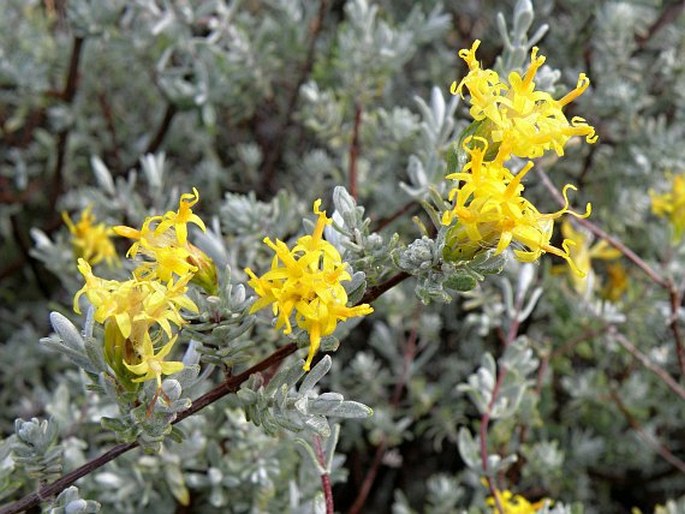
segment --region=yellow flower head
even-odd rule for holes
[[[94,275],[90,266],[85,260],[79,259],[78,268],[86,281],[85,285],[75,294],[73,304],[74,311],[80,313],[78,301],[84,293],[95,309],[94,320],[102,324],[108,319],[113,319],[124,337],[131,338],[135,343],[142,342],[142,334],[156,323],[167,335],[171,335],[171,323],[179,327],[185,323],[179,312],[183,308],[197,314],[198,309],[194,302],[186,296],[188,277],[175,283],[164,284],[158,281],[133,279],[121,282],[103,279]]]
[[[84,259],[79,259],[77,267],[87,282],[76,294],[73,303],[74,312],[80,313],[79,304],[80,297],[85,295],[95,309],[94,319],[105,326],[105,356],[108,363],[119,377],[125,382],[128,377],[122,376],[123,365],[136,355],[144,355],[150,338],[150,331],[154,329],[160,334],[164,334],[170,341],[174,339],[172,335],[172,324],[179,328],[186,323],[180,312],[183,309],[197,314],[198,309],[195,303],[186,296],[188,276],[175,282],[164,283],[154,280],[144,280],[133,278],[123,282],[103,279],[94,275],[90,266]]]
[[[541,508],[542,508],[547,500],[544,499],[534,503],[529,502],[524,496],[512,494],[509,490],[501,491],[496,490],[495,493],[497,496],[505,514],[534,514]],[[492,497],[488,497],[486,500],[487,505],[493,508],[493,513],[498,513],[496,506],[496,500]]]
[[[601,240],[590,247],[591,240],[590,235],[575,229],[569,220],[564,220],[561,226],[561,232],[565,239],[574,242],[570,249],[570,255],[577,265],[579,269],[585,273],[585,276],[579,276],[570,272],[569,279],[574,289],[579,295],[584,296],[597,286],[595,274],[592,267],[592,260],[596,259],[603,260],[612,260],[620,258],[622,254],[619,250],[610,246],[605,240]]]
[[[72,242],[76,257],[85,259],[89,263],[95,265],[104,260],[110,267],[118,264],[118,257],[115,249],[110,237],[113,233],[111,228],[107,227],[104,223],[95,224],[96,219],[92,212],[92,207],[88,206],[83,210],[77,223],[74,223],[67,212],[62,212],[62,217],[69,230],[72,235]]]
[[[561,109],[583,93],[589,85],[589,79],[581,73],[575,88],[557,101],[547,92],[535,90],[535,74],[545,61],[545,57],[538,54],[538,47],[532,48],[530,65],[524,74],[511,71],[505,84],[495,71],[481,68],[475,54],[480,43],[477,39],[470,49],[462,49],[458,54],[467,64],[470,71],[459,83],[452,83],[451,92],[464,97],[464,87],[468,90],[471,104],[470,113],[474,120],[485,122],[492,142],[499,146],[498,155],[502,162],[514,155],[524,158],[538,158],[546,151],[552,149],[560,156],[564,153],[563,147],[571,136],[584,136],[588,143],[594,143],[597,139],[594,129],[582,117],[574,117],[569,121]]]
[[[150,216],[145,219],[140,230],[125,226],[117,226],[113,229],[118,235],[135,240],[126,255],[134,257],[141,253],[145,258],[134,272],[135,276],[142,279],[157,279],[168,282],[177,277],[181,279],[186,276],[210,294],[214,294],[218,286],[216,269],[211,259],[197,247],[187,241],[187,223],[193,223],[206,232],[205,224],[191,209],[199,200],[199,193],[195,187],[192,193],[181,194],[178,211],[170,211],[161,216]]]
[[[671,190],[660,195],[651,189],[649,193],[652,201],[652,212],[659,217],[668,219],[673,227],[673,241],[677,243],[681,240],[685,230],[685,174],[679,174],[670,176],[671,186]]]
[[[574,243],[567,239],[563,241],[560,248],[550,245],[554,220],[566,213],[581,217],[590,216],[590,207],[588,203],[586,213],[582,215],[570,210],[566,191],[576,188],[568,183],[562,192],[566,203],[560,211],[542,215],[533,204],[521,195],[524,189],[521,180],[532,167],[531,161],[515,176],[503,165],[501,160],[489,161],[484,160],[488,145],[485,139],[478,137],[468,137],[464,143],[464,148],[471,158],[461,172],[450,174],[446,178],[458,181],[458,185],[449,192],[449,199],[454,202],[453,208],[442,215],[442,223],[447,226],[453,225],[448,229],[444,254],[447,260],[466,260],[471,258],[482,248],[495,248],[495,255],[499,254],[512,244],[516,245],[513,253],[520,262],[533,262],[546,252],[565,258],[574,273],[583,276],[571,256],[570,247]],[[479,143],[470,147],[472,141]]]
[[[337,249],[322,238],[324,227],[332,222],[320,208],[321,200],[315,200],[313,209],[318,218],[312,234],[300,237],[291,251],[284,242],[278,240],[274,243],[268,237],[263,240],[275,253],[270,270],[258,278],[250,268],[244,269],[250,278],[248,283],[260,297],[251,308],[251,313],[271,305],[277,319],[276,326],[283,329],[284,335],[292,332],[291,317],[293,313],[297,326],[307,331],[310,337],[310,349],[304,368],[309,371],[312,360],[320,345],[321,337],[332,334],[339,321],[343,321],[351,317],[362,316],[374,311],[367,303],[352,307],[347,307],[347,294],[340,282],[351,279]]]
[[[607,280],[601,292],[601,296],[605,299],[614,302],[620,299],[621,297],[627,289],[629,284],[629,276],[624,266],[619,262],[612,263],[607,266]]]
[[[164,361],[164,359],[170,352],[176,340],[176,336],[172,337],[155,355],[153,344],[149,334],[146,333],[143,342],[137,353],[138,364],[130,364],[124,360],[125,367],[132,373],[139,376],[131,381],[134,382],[140,382],[155,379],[159,389],[162,384],[161,375],[170,375],[183,370],[184,366],[182,362],[178,361]]]
[[[163,233],[169,228],[174,227],[179,243],[184,244],[187,239],[187,224],[192,223],[198,226],[204,232],[206,228],[202,219],[192,212],[191,207],[195,205],[199,200],[199,193],[193,186],[193,193],[182,194],[179,201],[179,208],[177,212],[169,211],[165,213],[162,220],[157,229],[158,233]]]

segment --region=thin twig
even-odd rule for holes
[[[291,122],[294,113],[301,88],[309,76],[313,68],[317,40],[322,30],[324,18],[328,8],[328,0],[321,0],[317,15],[312,21],[309,28],[310,32],[309,44],[306,57],[301,67],[301,71],[296,82],[290,90],[287,98],[285,111],[277,131],[278,136],[271,141],[260,171],[262,177],[261,188],[266,191],[271,190],[277,164],[281,158],[285,139],[285,132]]]
[[[411,201],[402,206],[394,212],[388,216],[377,220],[374,227],[372,229],[373,232],[378,232],[399,218],[406,214],[411,212],[420,207],[420,204],[414,200]]]
[[[487,476],[488,470],[488,457],[487,438],[489,425],[493,408],[502,385],[508,373],[508,369],[503,366],[499,366],[497,378],[491,394],[491,398],[486,410],[481,416],[480,429],[480,453],[483,472],[486,475],[489,491],[494,500],[496,508],[499,514],[504,514],[505,512],[498,493],[495,481]],[[517,296],[511,321],[506,333],[500,331],[500,337],[505,350],[516,338],[519,330],[521,321],[519,315],[523,307],[525,297],[524,293]]]
[[[356,200],[358,197],[358,187],[357,183],[358,167],[358,160],[360,149],[359,136],[362,114],[362,107],[360,103],[356,103],[355,108],[354,121],[351,140],[348,157],[348,174],[349,194]]]
[[[673,23],[680,15],[685,7],[685,1],[682,0],[666,7],[661,14],[652,24],[644,34],[637,34],[635,38],[637,45],[637,50],[642,50],[650,39],[660,30],[667,25]]]
[[[654,282],[666,289],[670,288],[669,282],[655,271],[641,258],[617,238],[609,234],[592,222],[587,219],[577,219],[577,222],[583,226],[597,237],[605,240],[617,249],[640,269]],[[565,205],[565,200],[546,174],[538,167],[537,172],[545,187],[561,206]]]
[[[397,274],[386,281],[382,283],[368,288],[359,303],[370,303],[380,296],[385,292],[411,276],[409,273],[402,271]]]
[[[321,474],[322,489],[324,494],[326,509],[326,514],[334,514],[334,503],[331,483],[330,476],[327,470]],[[319,464],[324,470],[326,465],[326,460],[319,436],[314,436],[314,447]]]
[[[638,421],[627,408],[616,391],[613,388],[609,390],[610,396],[629,425],[637,434],[665,460],[679,470],[680,472],[685,473],[685,463],[677,457],[664,445],[651,435],[645,431]]]
[[[139,446],[138,442],[133,442],[118,445],[101,455],[91,460],[55,481],[42,487],[36,492],[29,494],[18,501],[0,509],[0,514],[15,514],[35,506],[46,499],[58,494],[78,480],[130,450]],[[238,390],[241,384],[253,374],[267,369],[274,364],[281,361],[297,350],[297,346],[294,342],[280,348],[264,359],[247,370],[235,376],[231,377],[193,402],[192,406],[179,414],[172,424],[176,424],[199,411],[223,397]]]
[[[621,333],[612,327],[609,334],[625,349],[634,357],[646,368],[654,373],[674,392],[685,401],[685,388],[679,385],[677,381],[664,369],[655,363],[637,348]]]
[[[685,347],[680,329],[678,312],[679,313],[682,297],[678,290],[676,285],[671,281],[669,281],[670,285],[669,291],[669,295],[671,314],[669,325],[674,337],[676,345],[676,354],[680,370],[681,376],[685,377]]]
[[[381,463],[387,449],[387,438],[384,433],[376,449],[372,462],[363,480],[354,502],[350,508],[347,514],[358,514],[364,507],[372,486],[375,481]],[[401,373],[396,382],[389,404],[392,409],[398,409],[403,391],[409,378],[412,364],[415,358],[417,350],[417,329],[413,328],[404,345],[403,360],[403,368]]]
[[[66,154],[68,145],[69,129],[67,128],[58,133],[56,147],[56,156],[55,166],[52,177],[52,182],[49,194],[49,207],[50,211],[54,211],[59,197],[62,191],[62,181],[64,168],[66,160]],[[63,101],[67,104],[71,104],[76,94],[78,82],[79,66],[84,42],[84,38],[78,36],[74,36],[72,49],[68,71],[64,87],[60,96]]]

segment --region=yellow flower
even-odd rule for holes
[[[480,42],[476,39],[470,49],[462,49],[458,54],[467,64],[470,71],[458,84],[453,82],[450,93],[464,97],[464,87],[468,90],[471,104],[470,113],[474,120],[485,124],[482,130],[488,133],[492,143],[498,146],[498,157],[503,162],[513,155],[525,158],[541,157],[545,151],[552,149],[560,156],[564,153],[563,147],[571,136],[584,136],[588,143],[594,143],[597,139],[594,129],[581,117],[574,117],[569,121],[561,109],[583,93],[589,85],[589,79],[581,72],[576,87],[557,101],[547,92],[535,90],[535,74],[545,61],[545,56],[538,56],[538,47],[533,47],[531,54],[531,63],[523,76],[517,72],[510,72],[507,83],[503,82],[495,71],[481,68],[475,54]]]
[[[671,182],[671,190],[660,195],[651,189],[649,193],[652,201],[652,212],[657,216],[668,219],[673,227],[673,241],[677,243],[681,240],[685,230],[685,175],[682,174],[669,177]]]
[[[313,210],[318,217],[313,233],[299,238],[291,251],[284,242],[278,240],[274,243],[268,237],[263,240],[275,253],[270,270],[258,278],[250,268],[244,269],[250,278],[248,283],[260,297],[251,308],[252,313],[271,305],[274,314],[277,318],[276,327],[283,328],[284,335],[292,332],[291,318],[293,314],[297,325],[309,333],[310,347],[304,369],[309,371],[312,360],[320,345],[321,337],[332,334],[338,322],[353,317],[366,315],[374,311],[369,305],[365,304],[347,308],[347,294],[340,282],[351,279],[337,249],[328,242],[322,239],[324,227],[332,221],[320,210],[321,200],[315,200]]]
[[[199,200],[199,193],[195,187],[192,193],[181,194],[178,212],[170,211],[161,216],[150,216],[145,219],[140,230],[125,226],[117,226],[113,229],[118,235],[135,240],[127,253],[128,257],[136,257],[139,253],[145,258],[134,272],[135,276],[142,279],[157,279],[167,282],[177,277],[182,278],[189,275],[191,281],[203,288],[209,294],[215,294],[218,286],[217,272],[213,262],[205,253],[187,241],[187,223],[193,223],[206,232],[205,224],[191,209]]]
[[[126,374],[127,364],[136,355],[147,355],[147,345],[151,343],[150,331],[155,329],[158,334],[163,334],[171,341],[175,339],[172,329],[172,324],[179,328],[186,323],[180,312],[183,309],[197,314],[198,309],[195,303],[185,295],[190,275],[175,282],[162,283],[156,280],[144,280],[133,278],[123,282],[103,279],[94,275],[90,266],[84,259],[79,259],[77,267],[87,282],[75,295],[73,305],[75,312],[80,313],[79,300],[84,294],[94,308],[94,319],[105,326],[104,351],[105,359],[122,383],[128,386],[130,377]]]
[[[574,289],[579,295],[583,296],[589,294],[596,286],[596,275],[592,268],[592,259],[608,260],[612,260],[620,258],[622,254],[619,250],[610,246],[605,240],[600,240],[591,247],[591,240],[590,235],[575,229],[570,221],[564,220],[561,226],[562,235],[568,240],[574,242],[570,249],[570,255],[577,265],[579,269],[585,273],[585,276],[579,276],[576,274],[569,274],[569,278]]]
[[[509,490],[501,491],[496,490],[495,493],[499,499],[500,504],[503,508],[504,514],[535,514],[548,500],[544,499],[534,503],[530,503],[524,496],[512,494]],[[492,497],[488,497],[486,500],[487,505],[493,508],[493,513],[498,513],[496,506],[496,500]]]
[[[601,292],[603,298],[613,302],[619,300],[628,287],[629,279],[627,272],[623,265],[619,262],[607,265],[607,281]]]
[[[158,388],[161,388],[162,381],[160,376],[173,374],[183,370],[184,366],[182,362],[178,361],[164,361],[164,359],[170,352],[176,340],[176,336],[172,337],[155,355],[153,344],[149,334],[146,333],[142,344],[138,349],[138,358],[139,362],[136,364],[130,364],[124,360],[124,364],[129,371],[136,375],[142,375],[133,379],[132,382],[141,382],[149,380],[156,379]]]
[[[185,295],[188,277],[175,283],[165,284],[151,280],[130,279],[122,282],[103,279],[94,275],[90,266],[85,260],[79,259],[78,268],[87,283],[75,294],[73,305],[74,311],[80,314],[79,303],[80,298],[84,293],[95,309],[94,320],[104,324],[107,319],[113,319],[124,337],[132,339],[135,344],[141,343],[143,335],[152,326],[157,324],[167,335],[171,336],[171,323],[179,327],[186,323],[179,312],[181,308],[197,313],[198,309],[195,303]]]
[[[169,227],[174,227],[178,240],[180,244],[185,244],[187,239],[187,223],[193,223],[199,227],[205,232],[206,228],[202,219],[192,212],[191,207],[195,205],[199,200],[199,192],[193,186],[193,193],[182,194],[179,201],[179,208],[177,212],[169,211],[165,214],[157,229],[158,233],[164,233]]]
[[[92,213],[92,207],[88,206],[83,210],[77,223],[74,223],[67,212],[62,212],[62,217],[69,230],[72,235],[72,243],[74,248],[74,252],[77,258],[82,258],[91,264],[95,265],[104,260],[110,267],[118,264],[118,257],[115,249],[110,237],[112,234],[112,229],[107,227],[104,223],[95,224],[96,219]]]
[[[482,248],[495,248],[495,255],[499,254],[512,244],[516,245],[513,253],[520,262],[533,262],[546,252],[565,258],[574,273],[582,276],[583,272],[579,270],[571,256],[569,247],[574,243],[566,238],[559,249],[550,243],[554,221],[565,213],[580,217],[587,217],[590,213],[590,204],[586,209],[586,213],[582,215],[570,210],[566,191],[576,188],[568,183],[562,191],[566,204],[562,209],[553,213],[541,214],[534,205],[521,195],[524,187],[520,182],[532,167],[531,161],[515,177],[502,163],[501,158],[489,162],[484,160],[488,145],[485,139],[478,137],[469,137],[464,142],[464,148],[471,158],[461,172],[450,174],[446,178],[458,181],[458,185],[449,192],[449,199],[454,202],[453,208],[442,215],[442,224],[451,227],[447,230],[444,255],[447,260],[466,260],[471,258]],[[473,140],[481,145],[468,146]]]

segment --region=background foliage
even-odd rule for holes
[[[138,441],[148,452],[133,449],[42,505],[54,512],[326,512],[319,475],[331,475],[336,510],[352,512],[486,512],[479,438],[495,378],[502,367],[511,370],[487,431],[488,470],[499,485],[531,499],[557,499],[548,512],[685,512],[685,369],[679,359],[685,248],[665,221],[651,214],[648,189],[665,191],[668,173],[682,173],[685,103],[685,21],[682,2],[555,0],[528,2],[344,0],[168,0],[5,0],[0,18],[0,367],[3,376],[0,391],[0,500],[6,505],[123,441]],[[527,177],[526,192],[547,213],[559,208],[547,185],[577,184],[576,205],[593,204],[590,232],[619,238],[627,287],[611,296],[609,262],[592,262],[598,287],[579,293],[549,255],[535,266],[491,258],[457,270],[443,265],[426,201],[446,192],[450,146],[469,123],[468,108],[448,91],[467,71],[455,53],[479,37],[481,62],[503,70],[522,65],[535,37],[548,59],[539,82],[558,96],[585,70],[593,85],[570,109],[595,126],[601,140],[592,146],[571,143],[563,160],[545,156],[535,167],[547,175]],[[99,221],[137,226],[146,215],[168,211],[194,185],[202,194],[196,209],[208,223],[208,233],[190,235],[222,269],[219,297],[195,296],[201,313],[183,333],[187,370],[164,385],[173,402],[163,411],[132,410],[100,380],[92,351],[102,334],[71,311],[71,299],[82,283],[61,211],[76,213],[90,204]],[[330,352],[302,383],[301,360],[291,358],[246,380],[239,391],[172,426],[168,424],[194,399],[289,342],[265,317],[247,314],[251,298],[243,268],[266,270],[271,258],[261,241],[264,236],[288,241],[311,228],[311,203],[320,196],[342,230],[328,234],[356,274],[349,292],[352,302],[397,275],[403,280],[373,301],[374,315],[342,326],[323,346]]]

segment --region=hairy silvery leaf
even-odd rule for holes
[[[512,383],[514,384],[505,385],[500,388],[490,410],[491,419],[497,419],[510,417],[516,413],[526,388],[526,383]]]
[[[57,312],[50,313],[50,321],[56,333],[56,336],[42,338],[41,343],[67,356],[74,364],[88,372],[96,374],[99,370],[88,357],[83,338],[74,325],[64,316]]]
[[[100,157],[92,154],[90,161],[93,172],[99,187],[109,194],[113,196],[116,194],[114,183],[111,173]]]
[[[15,431],[16,439],[12,445],[13,458],[15,463],[24,469],[29,477],[42,480],[50,480],[62,473],[62,447],[57,444],[59,430],[56,423],[52,420],[46,420],[40,421],[36,418],[32,418],[29,422],[19,419],[15,419]]]
[[[481,365],[477,371],[469,376],[466,384],[459,384],[457,389],[462,392],[466,392],[479,410],[481,414],[488,412],[492,397],[493,391],[496,381],[497,373],[495,360],[490,353],[485,353],[481,358]]]
[[[458,434],[457,445],[458,443],[459,454],[468,467],[480,474],[482,473],[482,462],[480,456],[480,450],[478,441],[474,439],[469,429],[465,427],[461,427]]]
[[[314,388],[317,383],[330,371],[332,364],[332,360],[329,355],[325,355],[310,371],[302,382],[299,389],[299,394],[305,395]]]
[[[317,398],[310,400],[308,409],[310,413],[328,416],[333,416],[345,418],[365,418],[373,415],[373,410],[365,405],[358,402],[350,401],[344,401],[343,396],[338,393],[324,393]]]
[[[500,365],[524,378],[538,368],[539,361],[534,356],[533,350],[530,348],[528,338],[524,336],[520,336],[507,346],[503,354],[499,360]]]
[[[78,488],[74,486],[70,486],[61,492],[54,501],[46,512],[50,514],[88,514],[100,512],[101,504],[93,500],[85,500],[80,497]]]

